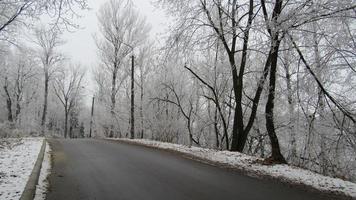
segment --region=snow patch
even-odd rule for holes
[[[0,150],[0,199],[12,200],[19,199],[25,187],[29,177],[32,171],[40,151],[43,140],[43,138],[25,138],[21,139],[2,139],[7,145],[2,146]]]
[[[262,159],[237,152],[223,151],[219,151],[214,149],[210,149],[197,147],[188,147],[183,145],[161,142],[144,139],[133,139],[135,140],[120,138],[109,138],[111,139],[132,142],[167,150],[173,150],[205,160],[225,165],[237,169],[246,171],[251,175],[265,175],[281,179],[298,184],[306,185],[314,188],[320,191],[325,191],[335,193],[343,194],[356,199],[356,184],[348,181],[345,181],[341,179],[328,177],[314,172],[296,167],[283,164],[269,165],[262,165],[261,163]]]
[[[38,184],[36,187],[36,191],[34,200],[45,200],[47,191],[49,185],[47,177],[49,176],[51,168],[51,151],[50,147],[46,141],[46,148],[39,177]]]

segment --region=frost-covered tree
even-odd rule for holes
[[[72,66],[67,69],[62,69],[59,73],[54,80],[53,89],[56,96],[62,105],[64,113],[64,138],[70,137],[70,138],[74,135],[68,134],[68,122],[72,128],[73,122],[68,120],[70,119],[74,120],[73,117],[76,107],[80,102],[81,93],[83,88],[83,84],[84,72],[80,66]]]
[[[33,25],[33,22],[41,18],[41,16],[45,16],[49,19],[49,23],[52,27],[61,28],[68,28],[77,26],[73,21],[73,16],[78,16],[78,10],[83,9],[88,9],[87,0],[56,0],[52,1],[42,0],[6,0],[4,1],[0,1],[0,40],[10,41],[14,41],[14,35],[18,27],[27,26]]]
[[[129,64],[128,57],[130,54],[134,54],[136,48],[143,44],[147,37],[148,32],[150,28],[147,24],[145,19],[139,16],[138,11],[135,9],[130,1],[120,0],[112,0],[103,4],[98,13],[99,29],[100,32],[96,39],[99,56],[101,61],[99,65],[100,70],[100,74],[97,74],[99,80],[104,82],[99,82],[99,87],[103,86],[111,88],[109,92],[105,92],[101,102],[105,104],[107,108],[106,109],[110,112],[111,118],[109,125],[109,131],[107,136],[112,137],[115,135],[121,135],[121,130],[118,118],[123,118],[122,113],[118,113],[117,102],[121,93],[123,84],[125,83],[131,64]],[[105,91],[108,89],[100,88],[100,93]]]
[[[60,32],[55,29],[50,29],[43,27],[35,29],[35,34],[34,32],[35,38],[34,42],[36,45],[38,54],[38,58],[40,59],[42,65],[43,73],[44,91],[43,108],[41,122],[41,134],[43,135],[45,134],[45,130],[47,118],[48,99],[49,93],[49,87],[50,81],[54,78],[55,74],[58,70],[58,66],[63,59],[63,55],[58,52],[58,47],[63,44],[63,42],[60,37]]]

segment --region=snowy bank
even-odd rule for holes
[[[36,188],[36,192],[34,200],[45,200],[46,198],[46,196],[49,185],[48,179],[47,179],[50,173],[51,167],[51,149],[47,142],[46,144],[46,148],[44,157],[39,177],[38,184]]]
[[[224,151],[219,151],[212,149],[193,147],[190,148],[183,145],[161,142],[143,139],[137,139],[133,140],[129,139],[115,139],[114,140],[122,141],[140,144],[161,149],[176,151],[203,161],[214,163],[246,172],[248,175],[258,177],[264,176],[265,177],[270,177],[279,179],[285,182],[289,182],[295,184],[308,186],[320,191],[330,193],[345,195],[352,198],[356,198],[356,184],[351,182],[336,178],[327,177],[311,171],[283,164],[269,165],[262,165],[261,163],[262,159],[236,152]]]
[[[21,139],[1,139],[1,142],[6,145],[1,145],[0,152],[0,199],[12,200],[19,199],[25,187],[36,161],[41,148],[43,142],[43,138],[25,138]]]

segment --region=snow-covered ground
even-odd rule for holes
[[[311,171],[283,164],[273,165],[262,165],[261,163],[262,159],[236,152],[224,151],[218,151],[213,149],[209,149],[196,147],[189,147],[182,145],[155,141],[143,139],[137,139],[133,140],[127,139],[112,139],[115,140],[119,140],[137,143],[157,148],[176,151],[199,158],[203,160],[221,164],[225,166],[245,171],[248,174],[252,176],[264,176],[273,177],[297,184],[310,186],[317,190],[343,194],[356,199],[356,184],[351,182],[336,178],[327,177]]]
[[[50,173],[51,167],[51,151],[50,147],[47,142],[46,144],[46,148],[39,177],[38,184],[36,188],[36,192],[34,200],[45,200],[47,191],[49,185],[48,180],[47,178]]]
[[[38,156],[44,138],[24,138],[22,139],[2,139],[1,142],[7,144],[1,145],[0,152],[0,199],[12,200],[19,199],[24,189],[28,179],[31,173]]]

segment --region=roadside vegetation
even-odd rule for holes
[[[125,0],[110,0],[103,2],[97,13],[98,30],[93,36],[98,57],[95,66],[84,66],[73,61],[60,50],[67,41],[63,40],[63,32],[76,30],[81,27],[76,22],[77,17],[90,11],[87,0],[40,1],[32,0],[0,0],[0,138],[11,138],[29,136],[68,138],[96,137],[146,139],[231,152],[237,152],[260,158],[265,165],[286,164],[310,170],[323,175],[356,182],[356,62],[355,20],[356,6],[353,0],[302,0],[296,1],[274,0],[155,0],[152,4],[166,12],[170,26],[165,32],[155,37],[151,35],[152,26],[135,6],[135,1]],[[6,140],[1,139],[0,152],[6,144]]]

